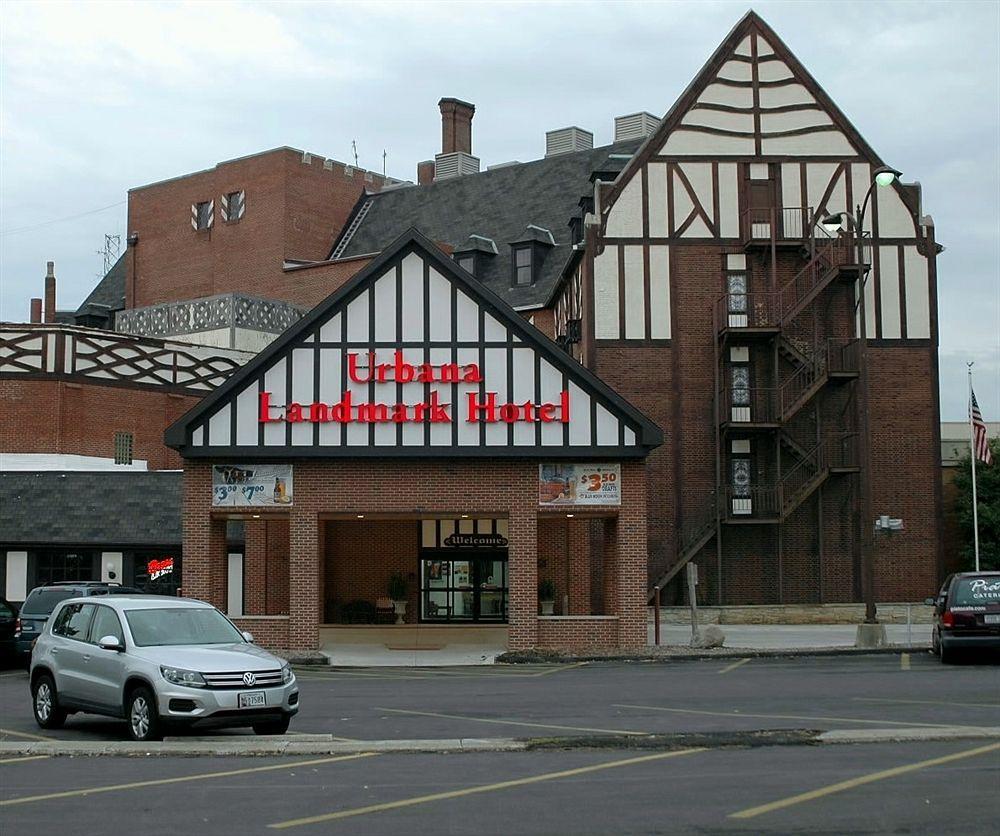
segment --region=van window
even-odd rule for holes
[[[948,603],[949,608],[959,607],[982,606],[993,603],[1000,603],[1000,576],[977,578],[972,577],[959,579],[955,585],[953,593]]]
[[[21,609],[23,615],[42,616],[49,616],[58,604],[67,599],[80,596],[83,592],[80,588],[68,587],[40,587],[33,590],[28,596]]]

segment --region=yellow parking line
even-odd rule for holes
[[[726,666],[718,671],[719,674],[724,674],[741,666],[749,662],[751,658],[743,658],[731,664]]]
[[[32,756],[26,756],[0,759],[0,764],[15,763],[45,759],[49,759],[49,755],[36,755]]]
[[[280,822],[268,825],[271,829],[284,829],[375,813],[476,794],[503,790],[509,788],[569,777],[609,769],[685,755],[705,751],[701,748],[687,749],[629,758],[572,769],[548,773],[484,785],[414,797],[385,803],[353,808],[336,812]]]
[[[933,700],[906,699],[874,698],[853,697],[852,701],[895,704],[921,704],[954,707],[970,707],[1000,709],[1000,703],[970,703],[949,701]]]
[[[161,779],[154,779],[115,785],[104,786],[21,797],[0,801],[0,807],[4,807],[49,800],[80,796],[88,796],[93,794],[202,780],[286,769],[290,769],[351,760],[373,756],[378,753],[368,752],[356,754],[282,763],[250,768],[187,775]]]
[[[30,740],[45,741],[52,741],[54,738],[44,736],[36,734],[1,728],[0,729],[0,734],[5,734],[23,738]]]
[[[373,710],[401,714],[461,720],[480,723],[550,729],[577,731],[605,734],[637,736],[648,736],[650,732],[613,729],[594,728],[529,722],[504,719],[482,718],[463,715],[377,707],[373,707]]]
[[[911,661],[910,654],[903,652],[900,657],[900,664],[901,670],[905,671],[909,671],[911,668]]]
[[[589,664],[589,663],[585,661],[571,663],[554,667],[527,675],[537,677],[545,676],[585,666]],[[519,676],[522,674],[507,674],[507,676]]]
[[[870,783],[930,767],[994,751],[1000,749],[1000,743],[995,743],[952,754],[876,772],[769,803],[730,814],[729,818],[745,819],[830,795]]]
[[[971,728],[963,725],[927,723],[881,719],[874,720],[870,719],[850,718],[826,716],[814,716],[771,714],[759,714],[740,712],[715,712],[702,710],[686,709],[644,705],[614,704],[615,707],[657,711],[673,713],[713,716],[739,719],[743,718],[841,722],[866,724],[883,726],[890,725],[909,727],[948,728]]]

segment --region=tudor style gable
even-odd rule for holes
[[[165,440],[188,458],[249,456],[259,458],[378,456],[438,456],[641,457],[663,440],[659,429],[510,309],[507,305],[469,277],[422,235],[412,232],[404,236],[197,407],[168,429]]]
[[[851,212],[862,202],[881,159],[771,28],[751,11],[736,25],[618,177],[600,193],[600,244],[593,253],[593,333],[596,340],[672,339],[672,275],[677,269],[676,244],[709,244],[726,247],[728,253],[741,253],[751,239],[773,237],[808,247],[819,219],[836,213]],[[897,183],[876,190],[865,218],[865,232],[875,240],[874,277],[869,283],[869,336],[887,339],[931,339],[930,220],[921,215],[919,186]],[[734,269],[745,269],[743,254],[733,256]]]

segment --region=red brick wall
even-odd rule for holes
[[[134,439],[133,459],[147,460],[149,469],[178,469],[183,465],[179,455],[163,443],[163,429],[191,408],[201,399],[197,396],[179,395],[148,389],[73,383],[56,380],[16,380],[0,378],[0,450],[11,453],[52,453],[107,457],[114,458],[114,432],[131,432]]]
[[[321,538],[321,513],[443,514],[466,513],[475,516],[507,516],[510,533],[509,562],[510,603],[509,645],[513,650],[534,647],[538,640],[537,597],[537,463],[533,461],[417,460],[404,462],[380,459],[295,463],[295,498],[293,508],[284,516],[289,526],[289,647],[308,650],[317,646],[324,570],[331,571],[336,584],[336,564],[329,566]],[[644,469],[640,462],[626,462],[621,469],[623,498],[616,529],[620,537],[613,562],[619,569],[611,588],[614,600],[622,602],[617,637],[619,646],[633,647],[645,644],[646,503]],[[226,595],[225,520],[211,515],[211,464],[188,461],[185,469],[184,524],[185,592],[224,608]],[[418,478],[404,478],[409,470]],[[409,535],[415,545],[415,531]]]
[[[232,619],[240,630],[249,632],[253,635],[255,644],[266,648],[284,649],[289,647],[288,640],[288,618],[279,616],[267,618],[247,616]]]
[[[722,292],[724,247],[696,244],[671,246],[672,341],[658,344],[598,340],[590,357],[593,371],[664,429],[665,443],[647,458],[650,578],[673,562],[680,529],[710,508],[716,480],[713,394],[715,338],[712,308]],[[880,600],[921,600],[937,571],[938,518],[936,486],[939,479],[934,430],[937,422],[935,348],[887,343],[871,347],[871,405],[875,511],[905,518],[905,534],[878,541],[877,594]],[[723,526],[721,574],[714,540],[696,558],[705,579],[698,592],[710,603],[840,602],[860,599],[857,476],[844,475],[832,477],[819,493],[814,494],[782,525],[780,550],[775,526]],[[811,344],[814,336],[845,341],[854,336],[852,285],[835,281],[814,305],[821,316],[803,313],[785,331]],[[815,405],[823,434],[854,429],[856,384],[827,389],[795,417],[786,430],[807,449],[816,443]],[[779,252],[775,281],[763,255],[748,256],[751,294],[786,285],[805,264],[797,252]],[[778,464],[773,434],[752,435],[752,478],[759,487],[775,483]],[[733,340],[751,347],[752,386],[774,386],[773,357],[766,341]],[[664,602],[681,600],[681,583],[678,579],[664,593]],[[783,452],[782,467],[786,474],[796,459]],[[722,484],[729,484],[728,457],[723,457]],[[780,373],[786,377],[791,370],[783,359]]]
[[[574,617],[565,619],[561,617],[538,617],[538,647],[542,648],[582,650],[596,650],[618,647],[618,619],[611,617]]]
[[[367,181],[365,171],[356,168],[345,174],[344,164],[334,162],[332,170],[324,167],[323,157],[311,157],[307,163],[301,153],[290,149],[279,149],[238,160],[222,163],[209,170],[130,190],[128,197],[128,231],[139,235],[138,245],[127,255],[126,306],[134,307],[236,291],[296,302],[301,301],[294,283],[287,278],[282,266],[285,259],[319,260],[327,257],[331,244],[365,188],[379,190],[383,179],[376,175]],[[244,190],[247,211],[239,222],[227,222],[222,219],[221,195]],[[196,231],[191,228],[191,204],[215,200],[215,223],[210,230]]]
[[[419,584],[417,576],[418,560],[418,522],[414,520],[356,520],[352,521],[330,521],[325,524],[324,552],[326,579],[324,617],[336,617],[341,605],[359,599],[374,603],[380,598],[388,598],[388,583],[391,575],[398,571],[408,580],[406,623],[417,623]]]

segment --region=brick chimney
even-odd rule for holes
[[[47,323],[55,323],[56,301],[56,282],[54,274],[54,262],[50,261],[47,264],[47,271],[45,279],[44,288],[45,307],[44,320]]]
[[[435,174],[435,160],[418,162],[417,167],[417,181],[418,185],[427,185],[433,182]]]
[[[448,154],[456,152],[472,153],[472,139],[471,124],[475,111],[475,105],[455,98],[443,98],[438,102],[442,118],[442,154]]]
[[[30,323],[37,324],[42,322],[42,298],[32,298],[30,301]]]

